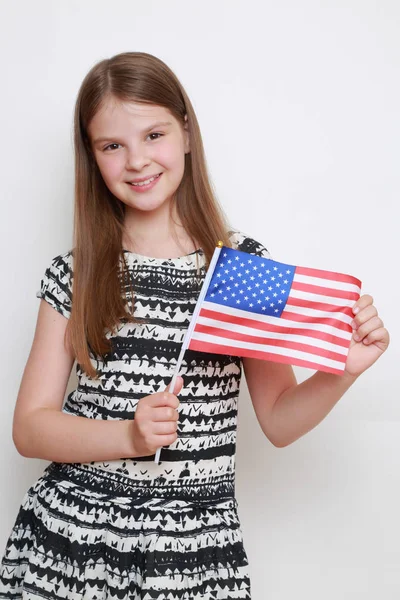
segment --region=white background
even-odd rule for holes
[[[1,85],[0,107],[1,221],[2,384],[0,426],[0,554],[5,545],[23,496],[48,463],[19,457],[10,438],[13,409],[33,335],[39,301],[35,296],[42,276],[52,257],[71,248],[73,204],[72,120],[74,100],[83,77],[96,61],[124,51],[145,51],[160,57],[176,72],[191,98],[202,130],[209,167],[219,200],[233,224],[265,244],[277,260],[350,273],[362,279],[364,292],[370,292],[393,338],[389,351],[353,387],[317,428],[287,448],[277,450],[261,433],[244,384],[240,400],[237,460],[237,495],[252,579],[253,600],[393,600],[400,597],[400,448],[398,282],[399,235],[400,43],[400,3],[395,0],[210,1],[64,0],[2,1],[0,5]],[[310,373],[298,370],[300,380]]]

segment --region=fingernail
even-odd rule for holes
[[[352,321],[351,326],[355,331],[358,327],[358,324],[354,321]]]
[[[360,339],[360,337],[356,332],[353,336],[353,337],[355,341],[359,341]]]
[[[360,310],[358,306],[357,306],[353,308],[353,314],[357,314],[359,311]]]

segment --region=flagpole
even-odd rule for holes
[[[224,242],[220,241],[215,249],[208,269],[196,304],[189,326],[184,338],[173,376],[168,392],[173,393],[177,377],[180,369],[184,354],[189,344],[194,327],[203,301],[205,296],[218,259]],[[154,462],[159,464],[160,453],[162,448],[160,446],[156,452]]]

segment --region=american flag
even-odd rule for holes
[[[207,286],[200,303],[187,347],[193,350],[255,358],[290,364],[338,374],[344,371],[352,334],[351,322],[353,318],[352,307],[360,296],[361,281],[349,275],[285,264],[226,247],[222,247]]]

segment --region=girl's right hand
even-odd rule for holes
[[[183,378],[178,376],[174,388],[174,394],[168,392],[169,384],[165,391],[149,395],[142,398],[138,402],[134,418],[131,423],[132,441],[134,456],[141,457],[155,454],[157,449],[163,446],[168,446],[177,440],[177,424],[179,417],[179,413],[177,409],[179,406],[179,399],[175,396],[181,391],[183,384]]]

